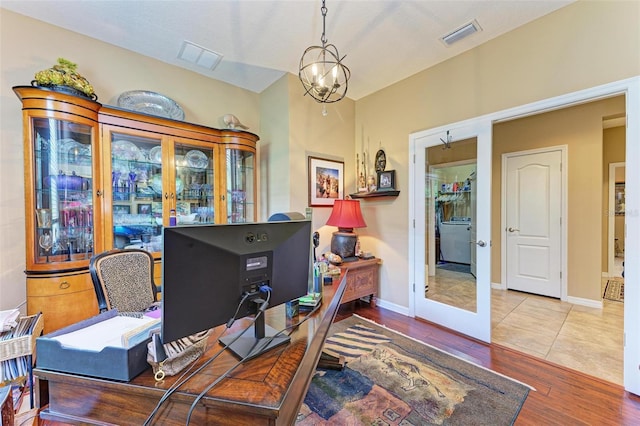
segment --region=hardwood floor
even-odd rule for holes
[[[530,392],[515,423],[517,426],[564,425],[640,425],[640,398],[625,391],[622,387],[582,373],[497,345],[489,345],[453,332],[423,320],[413,319],[379,307],[372,308],[366,303],[355,301],[342,305],[335,320],[346,318],[354,313],[465,359],[530,385],[537,390]],[[54,422],[41,423],[48,426],[59,426],[63,424]]]
[[[522,382],[534,387],[536,391],[530,392],[516,421],[515,425],[640,425],[640,398],[625,391],[622,387],[582,373],[494,344],[490,345],[450,331],[426,321],[410,318],[378,307],[372,308],[365,303],[351,302],[341,307],[336,320],[347,317],[354,313],[407,335]]]

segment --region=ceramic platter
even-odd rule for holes
[[[119,107],[148,114],[178,120],[184,120],[185,116],[184,112],[180,106],[173,100],[161,94],[155,92],[142,90],[126,91],[118,97],[117,104]]]
[[[208,165],[208,159],[206,155],[202,151],[196,150],[191,150],[185,154],[185,159],[189,167],[197,169],[206,169]]]

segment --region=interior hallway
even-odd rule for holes
[[[603,300],[603,309],[591,308],[565,302],[552,298],[514,291],[492,289],[492,343],[502,345],[585,373],[621,385],[623,384],[623,302]],[[475,311],[475,281],[471,275],[462,273],[447,271],[438,271],[437,278],[430,277],[428,298]],[[602,278],[602,291],[608,279]]]

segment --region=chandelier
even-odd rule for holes
[[[314,98],[318,103],[331,103],[339,101],[346,95],[350,75],[350,71],[342,62],[344,56],[340,57],[338,50],[333,44],[327,44],[327,39],[325,33],[325,25],[327,9],[323,0],[321,10],[323,18],[323,30],[321,40],[323,46],[311,46],[306,49],[301,57],[299,69],[299,77],[305,90],[305,95],[308,94]]]

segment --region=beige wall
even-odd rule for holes
[[[640,2],[613,1],[601,2],[580,1],[349,105],[329,108],[329,120],[320,120],[320,106],[301,94],[287,75],[287,82],[279,81],[275,90],[289,90],[289,134],[287,142],[292,149],[345,159],[346,189],[353,188],[356,155],[365,141],[370,140],[372,152],[382,147],[387,152],[387,170],[395,169],[399,196],[363,201],[363,214],[368,226],[360,231],[363,249],[382,257],[380,299],[401,310],[409,307],[408,258],[408,137],[410,133],[633,76],[640,75]],[[258,133],[263,127],[265,106],[260,96],[145,57],[0,9],[1,76],[0,83],[0,206],[3,218],[0,224],[0,309],[15,306],[24,301],[24,224],[22,170],[22,133],[19,102],[10,89],[13,85],[28,84],[36,71],[50,67],[58,56],[77,62],[81,73],[93,83],[102,103],[113,103],[119,93],[133,89],[155,90],[173,98],[185,108],[188,121],[217,126],[220,115],[231,112]],[[300,154],[289,154],[289,169],[283,170],[290,182],[288,212],[306,205],[306,157],[300,164]],[[277,143],[286,138],[286,129],[277,128],[266,131],[268,143]],[[319,226],[328,218],[329,209],[315,208],[313,222]],[[265,98],[278,100],[278,108],[285,108],[284,93],[265,93]],[[284,209],[286,200],[266,201],[269,209]],[[277,126],[286,126],[284,117],[277,116]],[[345,139],[351,131],[351,143]],[[270,188],[273,177],[267,176]],[[275,170],[266,172],[278,176]]]
[[[354,168],[350,161],[352,156],[355,115],[355,102],[350,99],[326,106],[327,116],[322,116],[322,107],[309,96],[301,96],[301,84],[297,76],[287,74],[261,94],[262,125],[260,131],[261,141],[260,145],[261,151],[260,173],[264,178],[261,187],[262,198],[261,209],[264,219],[277,212],[300,212],[304,214],[308,205],[308,155],[345,162],[344,176],[345,193],[354,185]],[[320,244],[318,254],[329,250],[331,234],[337,228],[324,225],[329,216],[331,209],[326,207],[314,207],[312,211],[313,229],[320,231]]]
[[[625,100],[623,96],[608,99],[497,124],[493,128],[492,209],[492,282],[501,284],[501,238],[504,227],[500,220],[501,211],[502,155],[505,153],[567,145],[567,164],[562,164],[568,175],[567,199],[568,203],[568,215],[563,221],[563,225],[568,227],[567,258],[567,288],[569,296],[600,301],[601,253],[603,245],[602,224],[604,213],[602,209],[603,118],[623,112],[625,108]]]
[[[364,213],[379,218],[379,229],[367,229],[381,239],[370,249],[384,260],[380,299],[399,307],[409,307],[408,236],[408,167],[409,161],[408,138],[411,133],[595,86],[640,75],[640,2],[593,2],[579,1],[489,42],[360,100],[356,104],[356,150],[362,135],[381,140],[386,149],[389,168],[398,169],[397,180],[401,193],[397,199],[377,204],[374,212]],[[594,263],[600,266],[600,257]],[[585,297],[594,297],[593,291]]]

